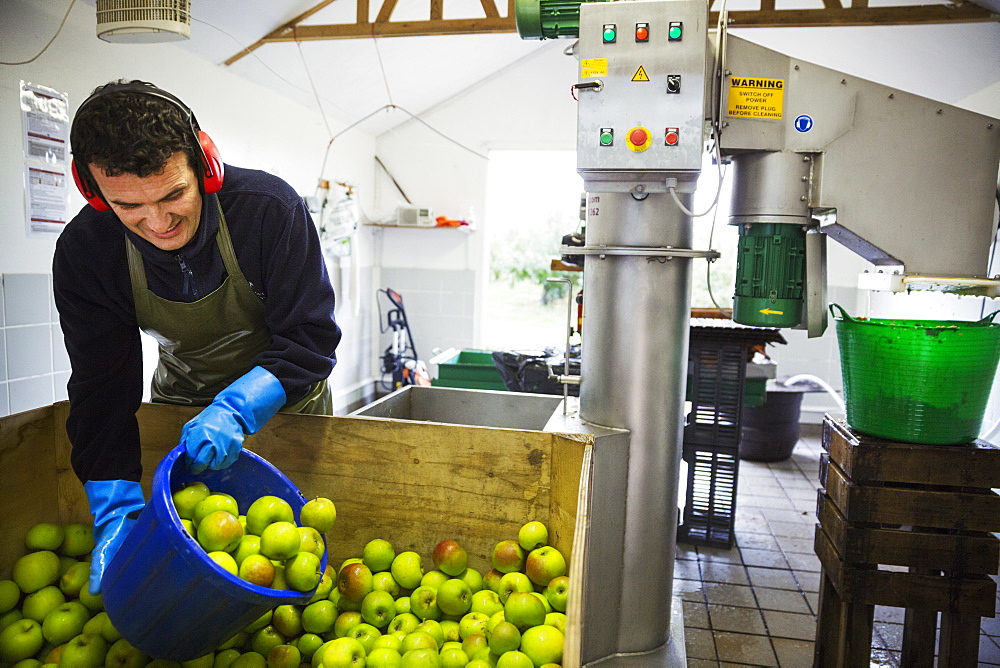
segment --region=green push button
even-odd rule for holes
[[[613,145],[613,130],[605,128],[601,130],[600,139],[600,146],[609,146]]]
[[[604,43],[612,43],[616,41],[616,24],[605,24],[603,31],[603,39]]]
[[[682,22],[670,22],[668,30],[668,39],[671,41],[678,41],[682,38],[683,32]]]

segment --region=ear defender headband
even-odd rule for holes
[[[165,100],[177,108],[187,121],[200,152],[202,168],[201,178],[205,193],[216,193],[222,188],[224,174],[224,167],[217,147],[207,133],[201,130],[192,110],[173,95],[151,84],[141,83],[110,84],[86,99],[80,106],[74,119],[74,125],[80,111],[92,101],[107,94],[120,92],[144,94]],[[79,166],[74,158],[71,168],[75,184],[88,203],[97,211],[109,211],[110,207],[101,194],[89,175],[88,166]]]

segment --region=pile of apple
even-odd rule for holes
[[[324,573],[320,565],[326,549],[323,536],[336,521],[336,508],[331,500],[320,497],[308,501],[300,510],[300,524],[296,524],[294,512],[290,504],[279,496],[265,495],[254,500],[242,515],[234,497],[226,493],[211,491],[204,482],[194,481],[171,494],[175,509],[185,530],[207,553],[210,558],[228,572],[258,586],[307,592],[316,588]]]

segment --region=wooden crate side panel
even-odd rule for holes
[[[53,404],[53,435],[55,446],[55,472],[60,510],[60,515],[65,523],[70,521],[90,524],[93,520],[82,483],[73,471],[71,463],[71,445],[65,427],[69,411],[69,401],[64,401]]]
[[[590,511],[592,499],[593,463],[593,447],[589,444],[583,453],[579,486],[577,496],[577,512],[575,520],[575,531],[573,543],[573,558],[569,566],[570,588],[566,611],[567,619],[564,647],[563,666],[567,668],[576,668],[582,665],[583,633],[583,622],[586,603],[584,596],[585,589],[584,584],[589,567],[589,536],[591,520]]]

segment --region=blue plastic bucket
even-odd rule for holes
[[[297,520],[306,499],[286,476],[264,459],[245,449],[235,463],[227,469],[194,475],[188,469],[183,447],[177,446],[161,462],[155,471],[151,497],[122,546],[108,567],[102,581],[103,602],[110,620],[126,640],[154,658],[182,661],[191,660],[210,653],[270,609],[283,604],[305,604],[314,593],[272,589],[254,585],[231,574],[218,566],[183,528],[172,501],[172,493],[194,479],[203,482],[214,492],[223,492],[233,495],[244,513],[253,501],[264,495],[278,496],[291,504]],[[325,569],[327,561],[325,554],[321,566]]]

